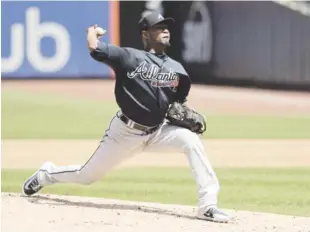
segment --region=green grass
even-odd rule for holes
[[[233,115],[223,116],[219,115],[217,116],[212,116],[207,118],[209,123],[209,132],[206,133],[206,138],[246,138],[253,139],[251,138],[273,139],[277,138],[281,139],[304,138],[310,138],[310,117],[299,117],[277,116],[231,116]]]
[[[310,216],[310,169],[305,168],[293,169],[252,169],[225,168],[216,170],[221,186],[221,191],[219,197],[219,204],[221,207],[241,210],[248,210],[300,216]],[[43,193],[112,198],[129,200],[191,205],[195,206],[197,204],[196,185],[188,168],[136,168],[134,169],[127,169],[115,170],[111,172],[103,179],[91,185],[85,186],[74,184],[60,184],[48,186],[41,191]],[[2,191],[7,192],[20,192],[22,183],[35,170],[16,170],[2,169]]]
[[[26,93],[3,90],[2,93],[2,139],[97,139],[103,136],[106,129],[108,128],[110,120],[115,114],[117,110],[117,106],[115,102],[92,100],[84,100],[66,97],[60,97],[56,95],[37,93]],[[218,115],[211,115],[207,117],[207,131],[204,136],[211,139],[214,138],[310,138],[310,116],[291,117],[279,116],[240,116]]]
[[[50,138],[61,139],[97,138],[102,137],[109,125],[109,121],[115,113],[117,109],[116,105],[105,101],[85,100],[61,97],[47,94],[36,94],[17,92],[8,92],[4,91],[2,94],[2,139],[46,139]]]

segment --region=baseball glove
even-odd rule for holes
[[[206,130],[206,123],[204,117],[200,114],[191,109],[184,105],[178,102],[173,102],[168,109],[166,117],[170,122],[172,124],[182,127],[186,128],[198,134],[203,134]]]

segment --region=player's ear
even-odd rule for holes
[[[147,31],[143,31],[141,32],[142,34],[142,38],[143,40],[147,40],[148,36],[147,35]]]

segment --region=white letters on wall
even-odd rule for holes
[[[13,72],[17,70],[22,65],[24,58],[24,42],[23,38],[24,34],[24,28],[22,24],[13,24],[11,27],[11,45],[10,47],[11,53],[10,57],[6,58],[1,57],[1,71],[4,72]]]
[[[40,10],[35,7],[31,7],[26,10],[26,16],[25,25],[18,23],[13,24],[11,27],[11,53],[9,57],[1,59],[2,71],[5,73],[17,71],[23,63],[25,58],[27,58],[30,64],[36,70],[42,72],[55,72],[61,70],[66,64],[70,57],[71,46],[69,33],[65,27],[58,23],[54,22],[46,22],[40,23]],[[56,47],[55,54],[50,57],[43,56],[41,50],[40,43],[43,37],[50,37],[55,41]],[[26,48],[24,42],[24,38],[26,38]]]

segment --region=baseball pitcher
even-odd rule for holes
[[[46,162],[30,177],[23,184],[22,190],[25,195],[30,196],[38,192],[45,186],[58,183],[78,183],[84,185],[90,184],[100,179],[109,171],[123,160],[139,152],[146,151],[163,151],[167,148],[174,148],[186,155],[198,188],[198,203],[197,218],[218,222],[227,222],[231,219],[217,207],[219,184],[217,177],[207,157],[199,136],[206,131],[206,122],[203,116],[189,107],[186,103],[191,84],[188,74],[180,63],[172,59],[165,53],[165,49],[170,45],[170,34],[169,29],[174,23],[174,18],[164,18],[159,13],[153,12],[143,17],[138,23],[144,48],[140,50],[128,47],[122,47],[100,41],[99,37],[106,32],[95,24],[87,29],[87,45],[91,56],[95,61],[105,63],[115,70],[116,77],[114,93],[119,109],[111,120],[110,124],[96,150],[86,163],[82,165],[56,166],[51,162]]]

